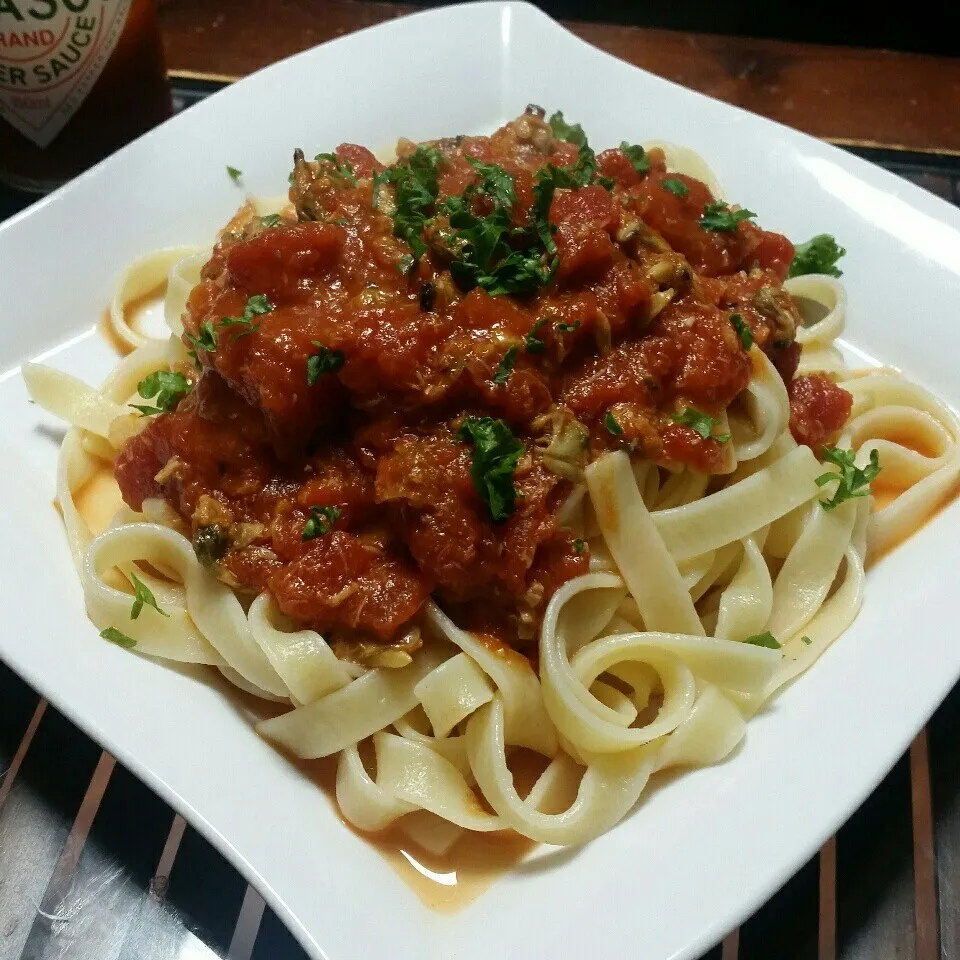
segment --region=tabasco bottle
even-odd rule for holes
[[[169,116],[171,105],[164,67],[155,0],[0,0],[0,179],[23,189],[45,191],[63,182]]]

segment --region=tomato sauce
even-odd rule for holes
[[[225,582],[252,595],[266,589],[295,621],[352,642],[395,643],[431,593],[460,610],[468,622],[524,648],[557,586],[588,569],[587,551],[555,515],[588,458],[617,447],[634,450],[667,468],[721,471],[725,440],[691,417],[718,418],[749,381],[752,364],[733,315],[790,383],[796,367],[796,306],[781,286],[794,253],[790,241],[743,219],[724,230],[705,230],[700,218],[713,199],[704,183],[666,171],[662,152],[651,149],[641,170],[622,149],[603,151],[582,183],[558,186],[549,198],[540,282],[514,293],[464,282],[455,262],[467,248],[447,198],[462,197],[473,223],[499,210],[481,168],[495,166],[513,185],[504,234],[507,253],[519,249],[542,200],[540,182],[544,169],[572,170],[584,157],[576,145],[557,138],[535,110],[488,136],[436,141],[435,195],[414,240],[402,230],[400,186],[366,148],[348,143],[312,163],[297,153],[290,194],[298,217],[235,220],[221,236],[184,313],[185,340],[198,358],[193,388],[174,411],[157,417],[121,451],[115,470],[125,501],[137,509],[146,497],[163,497],[215,547],[204,555]],[[461,429],[466,417],[498,420],[524,447],[513,464],[510,511],[500,518],[474,475],[481,450]],[[801,410],[795,429],[802,442],[822,442],[839,408],[831,384],[794,389]],[[400,141],[398,166],[417,164],[415,144]],[[267,298],[267,312],[247,316],[251,298]]]

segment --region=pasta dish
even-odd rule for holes
[[[361,831],[379,831],[426,810],[433,847],[448,849],[464,831],[505,831],[550,844],[581,844],[612,828],[633,808],[656,771],[718,763],[743,740],[748,720],[817,659],[856,617],[864,594],[864,563],[906,537],[950,495],[960,473],[960,423],[946,405],[892,369],[848,370],[837,344],[848,306],[837,263],[845,251],[826,233],[799,245],[756,224],[756,214],[728,198],[701,157],[671,143],[626,143],[595,154],[580,126],[533,106],[489,136],[457,136],[419,144],[401,139],[390,165],[352,143],[310,159],[297,149],[287,196],[246,200],[209,249],[163,249],[136,262],[122,275],[111,311],[112,330],[130,350],[99,389],[38,363],[23,369],[32,398],[70,424],[60,455],[56,493],[91,619],[105,639],[151,658],[215,667],[237,687],[277,706],[257,732],[295,759],[337,758],[336,798],[343,816]],[[103,533],[92,530],[77,507],[78,494],[106,463],[126,504]],[[134,323],[127,305],[160,286],[169,336],[150,338]]]

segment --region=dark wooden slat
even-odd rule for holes
[[[954,960],[960,956],[960,750],[958,746],[958,732],[960,728],[960,686],[954,688],[928,726],[928,740],[932,787],[932,803],[935,826],[935,848],[937,869],[941,948],[943,960]]]
[[[776,943],[778,960],[817,960],[817,936],[818,886],[817,858],[810,861],[792,878],[752,917],[742,925],[740,931],[738,960],[770,960],[771,944]]]
[[[179,815],[173,815],[150,879],[147,884],[147,894],[140,899],[136,913],[128,928],[126,936],[117,955],[117,960],[162,960],[179,955],[183,944],[193,936],[176,910],[165,901],[169,876],[175,862],[186,827],[185,820]]]
[[[251,960],[307,960],[307,954],[271,909],[267,908],[264,913],[260,925]]]
[[[28,722],[20,737],[18,746],[12,751],[9,761],[5,766],[0,777],[0,808],[4,804],[12,789],[24,761],[48,706],[47,701],[40,698],[36,704]]]
[[[49,912],[67,918],[66,922],[52,922],[39,917],[24,950],[22,960],[57,960],[67,955],[72,960],[101,960],[105,957],[115,957],[139,921],[142,905],[147,896],[152,875],[164,845],[173,815],[167,806],[136,778],[121,766],[113,773],[76,866],[69,888]]]
[[[723,947],[721,943],[699,959],[702,960],[722,960],[722,955]]]
[[[740,937],[740,930],[737,928],[730,932],[724,939],[721,945],[721,960],[738,960],[739,955]]]
[[[917,149],[960,150],[960,59],[913,54],[571,21],[572,31],[604,50],[669,79],[816,135]],[[160,13],[169,68],[199,73],[242,76],[269,63],[329,39],[414,11],[415,5],[355,0],[277,0],[269,4],[256,0],[165,0]]]
[[[182,918],[187,928],[219,954],[225,955],[233,935],[237,918],[248,885],[219,853],[191,827],[187,825],[171,872],[166,897],[167,905]]]
[[[250,960],[265,910],[265,903],[262,897],[252,886],[248,886],[236,921],[232,938],[227,951],[227,960]]]
[[[910,747],[910,762],[913,826],[913,844],[914,892],[916,939],[915,960],[939,960],[939,930],[937,902],[935,853],[930,774],[926,731],[921,731]]]
[[[837,885],[838,957],[842,960],[915,960],[915,933],[912,860],[911,786],[907,759],[902,758],[850,822],[837,835]]]
[[[92,774],[82,801],[39,905],[20,960],[44,960],[44,957],[62,955],[61,934],[65,933],[72,940],[77,925],[73,922],[82,906],[82,901],[71,902],[68,898],[75,879],[77,864],[82,854],[91,828],[115,767],[115,759],[103,751]]]
[[[17,751],[40,699],[36,693],[4,664],[0,661],[0,778],[4,777]],[[4,781],[0,779],[0,787]]]
[[[832,837],[822,846],[818,859],[818,892],[819,898],[818,911],[817,960],[836,960],[837,952],[837,863],[836,838]]]
[[[0,946],[0,960],[19,957],[46,889],[60,856],[102,751],[98,746],[52,709],[47,708],[19,773],[0,811],[0,930],[5,934]]]

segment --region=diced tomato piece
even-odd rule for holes
[[[374,172],[383,170],[384,166],[378,161],[373,153],[367,147],[349,143],[345,143],[338,146],[335,151],[335,155],[339,160],[350,164],[357,179],[363,179],[372,177]]]
[[[560,258],[558,278],[567,279],[575,275],[582,280],[601,276],[610,266],[613,260],[614,246],[611,234],[619,225],[619,213],[609,192],[601,186],[559,192],[554,197],[550,210],[550,220],[559,227],[555,238]]]
[[[267,229],[251,239],[231,246],[226,255],[226,263],[233,282],[253,294],[265,294],[275,303],[283,303],[296,298],[305,279],[321,276],[335,266],[346,237],[344,229],[338,225],[307,222],[291,226]]]
[[[299,622],[321,631],[341,626],[370,632],[383,639],[389,639],[416,614],[429,595],[431,585],[408,562],[394,556],[350,533],[335,530],[314,540],[303,555],[270,578],[270,588],[281,610]]]
[[[808,445],[817,453],[842,427],[849,416],[853,400],[852,395],[823,374],[813,374],[794,379],[790,387],[790,429],[797,442]]]

